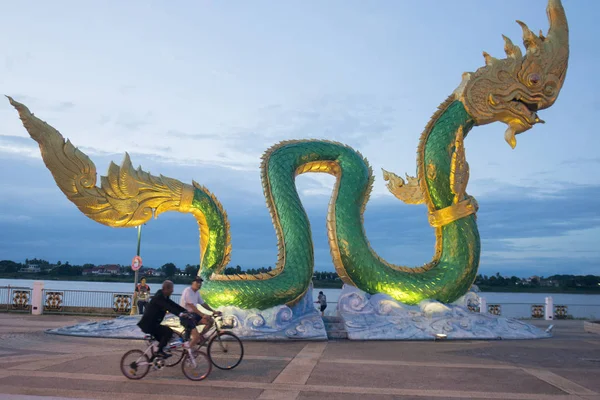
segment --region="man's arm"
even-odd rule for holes
[[[187,310],[171,300],[172,299],[166,299],[167,309],[170,313],[177,315],[181,314],[182,313],[187,313]]]
[[[210,311],[214,314],[221,314],[221,312],[220,311],[216,311],[209,306],[206,302],[204,302],[200,305],[204,308]]]
[[[194,313],[202,317],[202,316],[207,315],[198,309],[197,305],[192,303],[186,303],[186,306],[188,306],[192,309]]]
[[[171,300],[166,298],[162,296],[156,296],[156,304],[164,310],[176,315],[177,315],[188,312],[184,308],[180,306],[176,303]]]

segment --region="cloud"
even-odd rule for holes
[[[600,164],[600,157],[577,157],[579,158],[574,158],[565,160],[560,163],[562,165],[575,166],[579,166],[583,164]]]
[[[39,147],[35,141],[30,138],[26,137],[7,135],[0,135],[0,153],[10,154],[8,155],[41,159]]]
[[[175,130],[169,130],[166,134],[167,136],[172,137],[178,139],[191,139],[195,140],[204,139],[218,139],[220,136],[217,134],[203,134],[201,133],[193,134],[182,132]]]
[[[99,152],[112,153],[128,151],[132,154],[140,154],[180,165],[211,165],[239,170],[256,168],[261,154],[274,144],[283,140],[307,138],[323,138],[340,141],[358,148],[378,139],[393,128],[395,110],[379,97],[363,98],[347,95],[334,95],[322,96],[284,106],[280,105],[255,106],[256,112],[251,120],[242,123],[238,121],[224,122],[214,126],[201,119],[197,122],[178,109],[176,113],[170,115],[165,111],[145,110],[134,104],[127,104],[119,109],[92,110],[87,107],[71,113],[63,113],[74,107],[73,102],[60,102],[56,104],[49,100],[25,95],[14,95],[15,99],[25,104],[40,118],[48,122],[79,147],[95,149]],[[181,121],[175,126],[166,126],[165,122],[170,120]],[[20,122],[14,112],[7,107],[16,121]],[[19,125],[15,121],[10,127]]]
[[[151,124],[152,122],[153,113],[149,111],[141,115],[136,113],[128,112],[124,111],[117,114],[114,118],[114,124],[123,128],[129,131],[138,131],[142,128]]]
[[[32,220],[32,216],[22,215],[18,215],[0,214],[0,222],[20,223],[24,222],[28,222]]]
[[[41,110],[48,112],[61,112],[68,111],[74,108],[75,104],[71,101],[67,101],[58,99],[54,99],[50,100],[22,94],[10,94],[10,96],[25,104],[30,107],[35,107]]]

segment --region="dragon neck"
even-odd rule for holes
[[[452,157],[456,150],[458,131],[462,131],[463,139],[476,123],[467,112],[463,104],[452,94],[439,107],[430,120],[421,136],[418,148],[417,167],[417,177],[430,213],[449,207],[455,202],[455,194],[452,190]]]
[[[405,303],[415,304],[424,299],[435,299],[445,302],[454,301],[468,289],[474,280],[478,266],[480,253],[479,236],[474,215],[466,214],[462,217],[450,219],[435,227],[435,254],[430,262],[418,267],[413,267],[391,264],[378,256],[368,241],[363,225],[363,210],[368,199],[370,183],[365,171],[352,173],[351,167],[345,167],[336,186],[335,200],[329,210],[328,227],[334,265],[339,275],[344,282],[361,288],[370,293],[385,293]],[[431,217],[441,213],[456,216],[451,210],[463,204],[464,193],[454,194],[456,187],[453,182],[457,146],[462,146],[462,137],[475,125],[462,104],[452,95],[441,105],[424,130],[419,144],[417,172],[420,186]]]
[[[356,151],[337,142],[320,141],[291,141],[278,144],[267,151],[262,164],[263,187],[278,239],[279,255],[275,268],[267,274],[251,275],[221,275],[230,249],[228,226],[224,214],[213,197],[208,196],[197,186],[193,205],[205,215],[204,223],[208,224],[201,274],[208,278],[203,287],[203,298],[216,304],[238,305],[247,308],[264,308],[285,302],[290,304],[304,294],[312,276],[314,258],[310,224],[295,187],[295,176],[305,173],[316,172],[328,173],[337,177],[327,216],[327,228],[333,263],[341,279],[370,293],[385,293],[405,303],[414,304],[424,299],[433,299],[450,302],[462,295],[473,282],[479,262],[479,238],[474,216],[468,215],[448,221],[435,228],[436,241],[434,258],[428,264],[414,268],[391,264],[379,257],[369,244],[363,225],[363,215],[373,183],[373,173],[366,160]],[[457,204],[453,175],[455,175],[457,146],[462,145],[462,137],[474,125],[463,105],[452,97],[442,104],[429,123],[421,137],[418,159],[418,178],[430,213],[443,212]]]

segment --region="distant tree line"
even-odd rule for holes
[[[564,274],[545,277],[536,275],[526,278],[520,278],[516,276],[502,276],[499,272],[494,275],[477,275],[475,282],[482,290],[521,289],[554,288],[558,290],[580,289],[595,290],[600,290],[600,276],[590,275],[568,275]],[[56,279],[83,276],[84,272],[99,267],[93,264],[73,265],[67,261],[63,262],[58,261],[54,264],[42,259],[33,258],[21,263],[9,260],[0,260],[0,275],[7,277],[47,277]],[[190,277],[196,276],[199,270],[199,265],[187,264],[182,270],[172,262],[164,264],[159,268],[142,267],[142,275],[156,280],[169,278],[177,282],[187,282]],[[341,286],[341,282],[336,272],[329,272],[315,271],[313,275],[313,281],[325,287],[331,286]],[[228,267],[222,272],[226,275],[267,273],[273,270],[272,266],[266,267],[244,269],[239,264],[234,267]],[[120,277],[127,280],[132,272],[129,265],[117,265],[119,269],[116,278]]]
[[[565,289],[581,288],[582,289],[600,289],[600,276],[588,275],[553,275],[548,277],[532,276],[528,278],[519,278],[515,276],[507,277],[501,275],[497,273],[491,276],[478,274],[474,284],[483,287],[518,287],[527,288],[550,287]]]
[[[0,261],[0,274],[5,274],[29,276],[57,276],[64,277],[84,275],[84,271],[99,267],[94,264],[88,263],[81,265],[71,265],[68,261],[64,263],[58,261],[55,265],[46,260],[38,259],[26,259],[24,263],[20,263],[9,260],[4,260]],[[200,266],[188,264],[182,269],[178,268],[174,263],[169,262],[156,269],[160,274],[149,276],[160,276],[164,278],[171,278],[180,277],[180,278],[197,276]],[[255,268],[244,269],[239,264],[234,267],[228,267],[222,272],[226,275],[267,273],[273,270],[272,266]],[[335,272],[314,272],[313,280],[325,281],[329,280],[334,281],[339,279]],[[132,272],[130,266],[119,265],[119,275],[128,275]],[[144,266],[141,271],[143,276],[150,271],[155,272],[154,268]],[[37,272],[23,272],[29,267],[35,267]]]
[[[11,274],[18,273],[24,269],[31,266],[36,266],[40,270],[34,274],[36,275],[65,276],[75,276],[82,275],[82,271],[92,264],[86,264],[82,266],[76,265],[71,265],[67,260],[64,264],[59,260],[55,265],[45,260],[33,258],[35,259],[26,259],[26,263],[20,263],[9,260],[4,260],[0,261],[0,273]]]

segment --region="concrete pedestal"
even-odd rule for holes
[[[41,281],[34,281],[31,299],[31,309],[33,315],[41,315],[43,312],[43,293],[44,283]]]
[[[546,297],[545,300],[545,320],[553,320],[554,313],[553,310],[553,298],[551,297]]]

